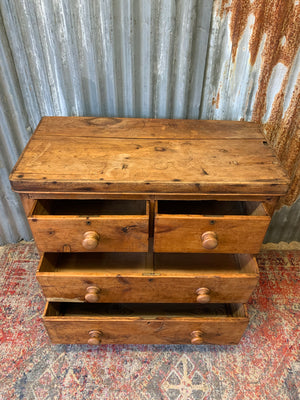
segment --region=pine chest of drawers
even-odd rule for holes
[[[41,121],[10,176],[13,189],[20,194],[41,259],[37,271],[37,278],[48,301],[42,318],[53,343],[146,343],[238,344],[248,323],[246,304],[258,280],[258,269],[254,254],[258,253],[277,200],[287,191],[289,180],[262,135],[260,125],[252,123],[223,121],[135,119],[75,117],[45,117]]]

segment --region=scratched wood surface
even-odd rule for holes
[[[52,216],[28,217],[29,224],[31,228],[37,246],[40,251],[59,252],[64,251],[64,246],[68,246],[70,252],[80,252],[91,251],[96,252],[113,251],[144,252],[148,250],[148,216],[139,215],[135,216],[111,216],[89,217],[91,218],[72,216]],[[85,233],[90,231],[95,232],[100,236],[99,243],[96,248],[90,249],[84,248],[82,243]]]
[[[258,280],[258,267],[255,259],[249,255],[205,254],[198,255],[194,254],[155,254],[155,265],[151,270],[147,268],[145,253],[96,253],[83,254],[65,253],[60,256],[56,253],[45,253],[40,262],[37,273],[37,278],[43,290],[45,297],[57,300],[84,301],[88,286],[93,286],[99,288],[99,296],[95,302],[134,303],[197,303],[197,289],[205,287],[210,290],[210,303],[241,303],[247,302]]]
[[[147,203],[143,201],[121,201],[100,201],[102,200],[88,202],[82,201],[35,201],[32,212],[28,216],[28,221],[34,237],[38,249],[43,252],[62,252],[66,246],[71,252],[84,252],[88,251],[99,252],[121,251],[136,252],[146,252],[148,249],[148,232],[149,220]],[[95,248],[85,248],[83,242],[84,236],[88,232],[93,232],[100,236]]]
[[[244,305],[238,305],[239,311],[234,311],[234,305],[188,305],[142,304],[129,306],[125,304],[120,307],[116,305],[96,304],[54,303],[47,303],[43,319],[50,337],[53,343],[74,343],[83,344],[88,343],[90,331],[101,331],[101,344],[178,344],[191,343],[191,332],[200,330],[203,343],[220,344],[237,344],[241,337],[248,323],[248,318]]]
[[[127,193],[234,193],[282,195],[286,192],[289,181],[285,173],[280,167],[275,156],[260,132],[260,126],[252,123],[223,121],[170,120],[120,119],[68,117],[47,117],[41,121],[10,177],[13,189],[20,192],[40,192],[47,191],[65,193],[86,192]]]
[[[215,216],[211,217],[194,215],[195,216],[175,215],[157,215],[155,219],[154,248],[154,252],[175,252],[196,253],[200,252],[219,253],[259,253],[261,245],[270,221],[270,217],[266,216]],[[217,246],[213,249],[207,250],[202,244],[202,234],[209,231],[213,231],[217,237]]]

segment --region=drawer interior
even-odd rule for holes
[[[83,274],[101,274],[103,275],[130,274],[139,272],[142,273],[146,271],[147,257],[146,253],[114,253],[106,252],[96,253],[90,252],[92,253],[44,253],[38,273],[43,273],[68,274],[72,275]]]
[[[198,272],[206,275],[243,274],[252,274],[256,275],[259,273],[257,264],[255,258],[248,254],[223,254],[215,253],[211,254],[203,253],[156,253],[154,256],[154,261],[155,271],[164,274],[170,274],[174,275],[183,273],[188,274],[197,275]]]
[[[37,201],[33,210],[32,215],[72,215],[89,216],[112,215],[147,215],[147,202],[143,200],[72,200],[60,199],[44,200],[42,199]]]
[[[150,263],[146,253],[44,253],[39,269],[38,273],[55,273],[55,276],[62,275],[78,275],[97,274],[97,276],[136,275],[145,276],[153,274],[159,276],[184,276],[201,274],[210,275],[237,274],[258,274],[258,269],[257,264],[254,258],[247,254],[213,254],[199,253],[195,254],[169,253],[158,253],[154,255],[154,264]]]
[[[180,303],[176,304],[154,303],[128,303],[95,303],[91,304],[83,303],[53,302],[49,302],[45,312],[44,317],[51,317],[55,316],[62,317],[120,317],[127,317],[137,319],[159,319],[163,317],[168,319],[175,318],[183,318],[208,317],[216,318],[221,317],[246,317],[245,307],[241,303],[231,304],[184,304]]]
[[[233,201],[199,200],[188,200],[176,201],[162,200],[158,201],[157,210],[157,214],[176,214],[199,215],[209,216],[214,215],[214,216],[219,215],[221,216],[226,215],[248,215],[265,216],[266,214],[266,210],[261,202],[249,201]]]

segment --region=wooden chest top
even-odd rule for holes
[[[179,193],[233,194],[282,195],[287,191],[289,180],[264,138],[259,124],[243,122],[225,121],[141,119],[77,117],[44,117],[41,121],[21,156],[10,177],[14,191],[31,193],[38,192],[80,193],[84,192],[99,193],[146,193],[151,194],[170,193],[174,194]]]

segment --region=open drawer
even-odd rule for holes
[[[112,303],[104,304],[64,303],[49,302],[46,307],[43,318],[46,328],[53,343],[72,343],[96,345],[101,344],[206,344],[237,344],[241,337],[248,323],[248,318],[245,306],[241,304],[211,304],[207,305],[161,304],[116,304]]]
[[[236,255],[228,254],[184,254],[164,253],[155,255],[154,267],[148,267],[146,254],[142,253],[46,253],[42,256],[37,273],[37,278],[43,290],[44,295],[49,299],[60,301],[114,302],[179,303],[198,303],[247,302],[258,280],[258,268],[255,258],[245,254]]]
[[[89,251],[98,252],[112,252],[116,251],[137,252],[148,252],[148,241],[149,209],[147,201],[133,200],[37,200],[28,218],[33,235],[39,250],[43,252],[60,252],[64,251],[79,252]]]
[[[262,203],[251,201],[216,201],[212,200],[194,201],[169,201],[163,200],[158,202],[155,218],[154,247],[154,252],[172,252],[199,253],[203,252],[218,253],[258,253],[270,221],[270,219]]]

